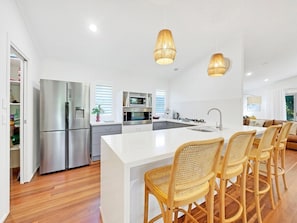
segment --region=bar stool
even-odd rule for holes
[[[280,132],[277,137],[273,152],[273,170],[272,175],[274,175],[276,188],[277,193],[279,201],[281,198],[279,184],[279,176],[282,176],[285,190],[287,190],[288,189],[286,181],[285,170],[285,155],[287,139],[290,129],[293,124],[293,122],[286,122],[285,124],[284,122]]]
[[[149,222],[154,222],[162,217],[165,223],[172,223],[172,218],[174,213],[174,222],[177,222],[178,218],[178,212],[184,213],[185,217],[185,223],[189,219],[194,222],[198,222],[191,214],[192,203],[203,197],[206,197],[206,204],[207,208],[202,210],[207,211],[207,223],[213,223],[214,195],[215,179],[222,147],[224,140],[222,137],[213,139],[189,142],[182,145],[176,150],[172,164],[147,171],[144,176],[145,186],[144,223],[148,223],[149,197],[149,193],[157,199],[162,213],[152,218]],[[182,206],[188,206],[188,210],[183,209]]]
[[[272,208],[275,209],[275,207],[271,183],[271,168],[272,152],[277,135],[281,128],[281,125],[272,125],[266,129],[261,138],[258,147],[252,148],[248,157],[248,165],[252,173],[247,175],[249,177],[253,177],[254,183],[253,188],[247,188],[247,191],[252,192],[254,195],[257,217],[259,223],[262,223],[260,203],[260,196],[270,191],[270,199]],[[265,162],[267,176],[266,179],[260,178],[260,163]],[[266,186],[260,190],[259,186],[260,182]]]
[[[242,222],[247,223],[246,214],[246,182],[247,164],[248,156],[250,152],[255,136],[256,130],[251,131],[244,131],[233,134],[229,140],[225,153],[221,161],[217,176],[220,180],[219,186],[217,184],[217,188],[219,199],[219,222],[222,223],[229,222],[233,222],[241,217],[242,218]],[[230,198],[233,202],[237,203],[238,208],[236,212],[230,217],[226,219],[225,206],[225,201],[226,197]],[[226,190],[227,183],[239,187],[240,193],[240,200],[230,194],[227,193]],[[233,181],[237,178],[236,182]]]

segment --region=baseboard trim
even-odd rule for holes
[[[30,180],[32,180],[34,176],[37,172],[39,168],[40,167],[36,167],[34,171],[31,173],[29,178],[24,180],[24,183],[28,183],[32,181]]]
[[[6,214],[5,214],[0,218],[0,222],[3,223],[4,223],[4,222],[8,216],[10,214],[8,213]]]

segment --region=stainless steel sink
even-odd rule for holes
[[[187,118],[182,118],[181,121],[184,122],[190,122],[191,120]]]
[[[207,132],[217,132],[218,130],[217,128],[210,126],[195,126],[193,127],[187,128],[194,131]]]

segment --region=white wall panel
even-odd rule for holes
[[[39,78],[39,59],[35,50],[33,42],[26,29],[23,19],[19,13],[14,1],[8,0],[2,0],[0,4],[0,49],[1,47],[0,56],[0,95],[1,105],[0,109],[1,113],[0,134],[1,135],[0,146],[0,196],[0,222],[4,221],[9,212],[9,191],[10,183],[9,179],[10,175],[9,162],[9,108],[7,108],[8,103],[7,99],[9,94],[8,89],[8,75],[7,64],[9,57],[9,44],[12,43],[25,55],[28,60],[29,66],[27,81],[28,86],[26,94],[27,108],[27,128],[28,136],[25,154],[24,181],[30,181],[30,180],[38,166],[38,158],[36,152],[38,150],[37,145],[35,142],[36,138],[32,133],[36,133],[33,127],[36,113],[33,110],[33,97],[34,83],[36,83]],[[3,107],[2,103],[3,99],[5,102]]]
[[[180,113],[182,117],[204,119],[208,119],[207,112],[209,108],[216,107],[222,110],[223,118],[223,124],[232,125],[237,125],[242,124],[242,88],[243,66],[243,52],[241,39],[239,37],[222,46],[220,51],[231,60],[231,66],[229,71],[222,77],[209,77],[207,73],[207,69],[210,57],[215,52],[210,52],[210,54],[203,59],[198,61],[192,68],[176,76],[170,83],[170,107],[171,111],[175,111]]]
[[[62,80],[84,82],[88,82],[92,84],[96,83],[111,84],[113,88],[113,95],[115,100],[113,106],[113,119],[121,122],[122,102],[122,92],[125,91],[141,92],[146,93],[153,93],[153,105],[154,103],[155,93],[156,89],[160,89],[168,91],[168,81],[165,77],[153,75],[144,71],[133,70],[133,68],[129,71],[122,71],[117,68],[111,70],[98,67],[93,65],[81,64],[76,64],[68,62],[62,61],[58,61],[51,59],[47,59],[43,61],[42,72],[41,78],[48,79]],[[90,106],[92,107],[96,104],[91,96]],[[91,120],[95,120],[93,116]],[[153,113],[154,111],[154,105],[153,107]],[[91,90],[93,89],[91,85]]]
[[[280,110],[279,109],[280,102],[277,101],[276,93],[281,91],[285,93],[288,92],[297,92],[297,75],[294,77],[279,81],[276,83],[268,84],[265,86],[258,89],[257,89],[246,91],[244,93],[243,114],[246,115],[250,116],[254,115],[256,118],[261,119],[278,119],[282,120],[286,118],[281,112],[276,112]],[[248,111],[246,105],[247,103],[245,98],[249,96],[261,96],[262,100],[261,106],[261,110],[256,112]]]

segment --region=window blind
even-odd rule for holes
[[[104,85],[96,85],[95,92],[95,101],[96,105],[101,105],[101,107],[104,111],[103,115],[104,114],[107,115],[111,115],[112,113],[112,86]]]
[[[165,113],[166,99],[166,91],[162,90],[157,90],[156,93],[156,102],[155,113],[158,114],[163,114]]]

